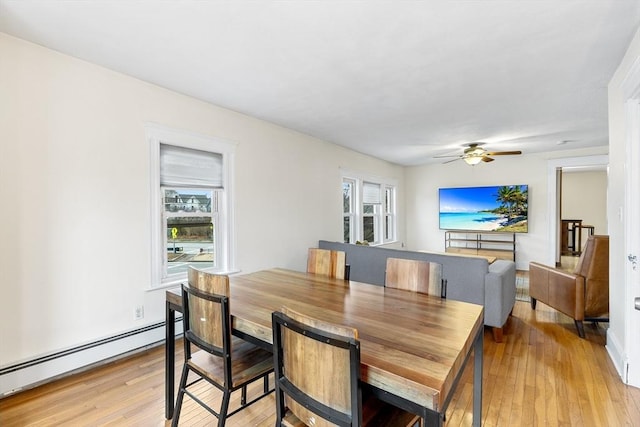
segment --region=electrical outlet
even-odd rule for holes
[[[139,305],[134,308],[134,320],[140,320],[144,318],[144,307],[143,305]]]

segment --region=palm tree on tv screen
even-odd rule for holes
[[[496,200],[502,204],[501,208],[506,210],[509,218],[524,214],[527,210],[527,190],[523,191],[520,185],[514,186],[503,186],[499,187],[496,197]]]

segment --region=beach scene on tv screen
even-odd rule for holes
[[[440,229],[449,230],[528,232],[528,185],[509,185],[502,186],[451,188],[440,188],[439,193],[439,217]]]

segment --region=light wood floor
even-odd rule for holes
[[[640,426],[640,389],[626,386],[621,382],[604,348],[605,329],[586,327],[587,339],[579,339],[570,319],[539,303],[536,312],[532,311],[528,303],[518,301],[506,328],[503,343],[494,344],[490,329],[485,329],[483,400],[483,426]],[[170,424],[164,418],[164,362],[163,347],[158,347],[129,358],[59,380],[0,400],[0,426],[165,426]],[[446,414],[446,426],[470,426],[472,406],[472,362],[465,372]],[[274,426],[274,403],[273,394],[229,419],[228,426]],[[181,426],[211,426],[212,418],[187,398],[181,419]],[[218,392],[204,391],[213,397]],[[182,354],[176,359],[181,362]]]

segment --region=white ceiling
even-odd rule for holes
[[[0,0],[0,31],[209,102],[262,119],[399,164],[408,165],[444,162],[435,155],[458,154],[465,143],[483,140],[490,151],[521,150],[526,153],[608,145],[607,114],[607,85],[640,23],[640,0],[584,0],[314,1],[198,1],[116,0],[70,1]]]

